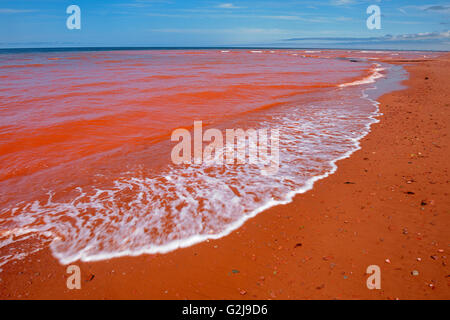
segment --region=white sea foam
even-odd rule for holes
[[[375,83],[377,79],[384,77],[382,73],[380,73],[386,69],[382,68],[380,64],[376,64],[376,67],[372,69],[372,71],[371,75],[367,76],[366,78],[349,83],[340,84],[339,87],[342,88],[352,86],[357,86],[367,84]]]
[[[209,164],[189,166],[170,166],[157,173],[138,174],[133,170],[128,170],[115,180],[112,187],[108,188],[93,185],[79,186],[76,190],[77,195],[67,200],[61,200],[57,191],[50,193],[47,200],[19,204],[12,209],[5,209],[0,212],[0,246],[9,252],[0,258],[0,267],[13,259],[20,259],[42,248],[42,242],[48,242],[55,257],[64,265],[78,260],[87,261],[97,261],[116,257],[169,252],[178,248],[187,247],[209,239],[218,239],[227,235],[241,226],[249,219],[270,207],[291,202],[295,195],[310,190],[315,182],[328,176],[337,170],[336,162],[347,157],[360,148],[358,141],[370,131],[370,125],[377,122],[378,104],[365,94],[358,96],[362,89],[354,86],[373,83],[379,76],[372,75],[371,80],[361,80],[324,95],[321,100],[313,103],[275,108],[254,116],[253,121],[262,128],[280,129],[280,167],[277,175],[262,176],[258,165],[236,165],[216,166]],[[36,240],[32,247],[23,240]],[[238,127],[249,120],[243,120],[234,124]],[[374,74],[382,71],[381,66],[377,65]]]

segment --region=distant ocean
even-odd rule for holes
[[[163,253],[213,238],[223,237],[266,208],[291,201],[294,195],[311,189],[314,182],[334,172],[337,160],[347,157],[359,147],[359,140],[368,133],[378,114],[377,96],[399,87],[399,82],[407,76],[402,69],[379,60],[431,57],[434,53],[363,51],[256,49],[137,50],[91,48],[87,49],[32,49],[1,50],[0,60],[0,266],[50,246],[53,254],[63,264],[81,259],[87,261],[147,253]],[[169,155],[174,144],[170,139],[172,131],[180,127],[191,128],[195,120],[202,120],[206,128],[259,128],[278,129],[280,133],[280,168],[276,175],[262,176],[257,165],[174,165]],[[299,210],[298,214],[315,214]]]

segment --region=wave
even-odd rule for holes
[[[12,246],[17,235],[48,237],[53,255],[64,265],[78,260],[95,261],[119,257],[168,252],[193,245],[209,239],[218,239],[227,235],[241,226],[248,220],[271,207],[291,202],[295,195],[311,190],[315,182],[334,173],[337,168],[336,162],[347,157],[360,148],[359,142],[370,130],[370,126],[377,121],[378,103],[368,97],[362,87],[344,86],[345,90],[332,90],[322,95],[320,100],[303,105],[291,105],[263,110],[247,119],[233,120],[233,127],[237,128],[250,122],[256,126],[280,130],[280,157],[282,161],[278,174],[273,176],[261,176],[259,165],[235,165],[217,166],[208,164],[180,167],[171,165],[159,172],[130,170],[120,175],[109,189],[93,184],[78,187],[73,191],[78,194],[67,200],[56,192],[50,192],[46,200],[23,203],[12,209],[5,209],[0,212],[0,247]],[[27,252],[18,245],[19,251],[10,257],[3,257],[3,263],[26,256]],[[373,83],[360,80],[360,84]]]
[[[256,55],[246,50],[233,50],[231,55],[220,52],[198,52],[187,58],[184,52],[177,53],[125,52],[124,67],[132,61],[145,62],[148,67],[128,69],[127,73],[107,70],[97,59],[117,60],[117,53],[106,53],[96,56],[88,54],[69,75],[66,68],[56,69],[34,87],[28,82],[33,76],[14,79],[14,86],[4,85],[10,92],[6,109],[1,109],[4,125],[2,151],[12,151],[1,155],[4,165],[2,174],[9,170],[7,180],[0,181],[0,266],[48,247],[60,263],[67,264],[78,260],[92,261],[150,253],[164,253],[211,239],[224,237],[261,212],[271,207],[291,202],[295,195],[310,190],[316,181],[325,178],[336,171],[338,161],[347,157],[360,148],[359,142],[370,130],[378,115],[378,103],[366,94],[369,89],[386,84],[381,79],[390,72],[388,67],[368,62],[352,63],[337,54],[325,64],[323,59],[292,57],[293,51],[276,51],[277,55],[266,54]],[[260,165],[215,165],[210,163],[188,166],[172,165],[170,159],[170,133],[173,128],[183,127],[192,130],[193,120],[203,120],[203,125],[224,131],[230,128],[277,129],[280,133],[280,166],[277,175],[263,177]],[[114,94],[110,85],[111,78],[118,89],[121,95]],[[20,127],[10,125],[12,119],[21,119]],[[356,80],[342,80],[369,71]],[[42,97],[49,98],[49,103],[43,103]],[[27,190],[20,194],[14,190]]]
[[[352,86],[357,86],[367,84],[375,83],[377,79],[384,77],[382,73],[380,73],[386,70],[379,65],[381,64],[376,64],[374,68],[372,68],[371,74],[368,76],[360,80],[357,80],[353,82],[341,84],[338,86],[341,88]]]

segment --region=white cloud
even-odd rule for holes
[[[238,9],[243,7],[241,7],[235,6],[234,4],[230,3],[222,3],[224,4],[220,4],[216,7],[223,9]]]
[[[252,28],[243,28],[221,29],[190,29],[170,28],[165,29],[153,29],[147,30],[151,32],[166,33],[174,33],[197,34],[235,34],[233,35],[240,34],[261,34],[268,35],[266,34],[275,35],[285,34],[289,32],[288,30],[276,29]]]
[[[428,32],[413,34],[406,34],[392,37],[392,39],[399,40],[419,39],[423,40],[432,39],[441,39],[450,38],[450,30],[446,30],[448,31],[436,32]]]
[[[405,6],[401,8],[402,12],[406,13],[406,10],[412,9],[414,10],[418,10],[424,12],[433,13],[437,13],[446,14],[450,13],[450,5],[446,4],[448,5],[421,5],[423,6],[413,5]]]
[[[356,2],[353,0],[333,0],[332,3],[337,6],[346,5],[354,4]]]
[[[378,37],[322,37],[306,38],[308,37],[298,38],[284,39],[284,41],[312,41],[310,40],[319,41],[317,40],[328,41],[361,42],[361,41],[369,43],[374,42],[385,42],[402,41],[425,40],[440,40],[442,41],[450,39],[450,30],[447,30],[439,32],[427,32],[411,34],[389,35],[382,36]]]
[[[28,10],[14,9],[4,8],[0,8],[0,13],[8,14],[23,13],[35,12],[37,10]]]
[[[421,8],[425,11],[443,12],[448,13],[450,12],[450,5],[428,5],[430,6],[425,6]]]

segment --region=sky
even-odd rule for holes
[[[219,1],[199,0],[0,0],[0,48],[25,47],[133,46],[180,47],[228,47],[232,46],[269,47],[400,49],[450,50],[450,1],[378,0],[326,0],[322,1],[276,0]],[[70,15],[65,12],[69,5],[78,5],[81,10],[81,29],[69,30],[65,23]],[[366,22],[369,16],[366,9],[371,5],[378,5],[381,11],[381,29],[368,29]]]

